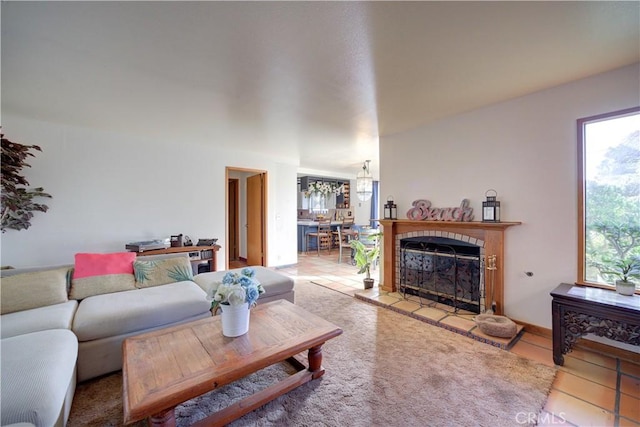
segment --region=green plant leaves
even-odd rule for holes
[[[3,233],[8,229],[22,230],[30,228],[34,211],[46,212],[49,206],[34,202],[33,199],[40,197],[52,198],[42,187],[31,189],[23,188],[29,184],[20,171],[25,167],[31,167],[25,161],[27,157],[34,157],[30,150],[42,151],[40,147],[35,145],[25,145],[11,142],[1,134],[1,153],[0,157],[1,171],[1,189],[0,202],[1,220],[0,227]]]
[[[142,263],[137,263],[134,270],[135,280],[138,282],[143,283],[150,280],[149,273],[155,269],[157,265],[157,261],[149,261]]]
[[[364,245],[361,241],[357,240],[353,240],[349,243],[354,250],[354,260],[356,265],[359,269],[358,274],[366,273],[368,279],[370,275],[370,268],[372,264],[376,261],[379,255],[380,251],[380,247],[376,244],[372,247],[368,247]]]
[[[192,279],[192,270],[184,266],[174,266],[172,269],[168,270],[167,276],[169,277],[177,282],[180,281],[187,281]]]

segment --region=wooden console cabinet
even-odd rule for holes
[[[217,253],[222,246],[217,245],[211,246],[194,246],[172,247],[164,249],[150,250],[137,253],[137,256],[144,256],[187,252],[194,255],[189,257],[192,264],[200,264],[207,262],[209,272],[217,271]]]
[[[574,285],[562,283],[551,292],[552,299],[553,357],[555,365],[563,365],[564,361],[563,355],[569,352],[580,337],[590,333],[632,345],[640,346],[640,295],[626,296],[619,295],[615,291]]]

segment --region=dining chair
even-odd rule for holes
[[[356,238],[358,233],[355,227],[355,222],[354,218],[344,218],[341,224],[338,229],[332,232],[336,246],[341,244],[343,240],[348,240],[352,238]],[[341,235],[340,237],[338,234],[339,230]]]
[[[321,247],[327,247],[330,254],[332,246],[331,219],[322,219],[318,221],[318,226],[317,231],[308,232],[306,235],[306,252],[308,253],[310,245],[310,240],[316,238],[316,246],[318,255],[319,257],[320,253]]]
[[[338,264],[342,263],[343,256],[345,253],[349,255],[350,263],[354,264],[353,254],[353,250],[350,244],[351,240],[357,237],[357,234],[350,233],[345,235],[342,231],[342,227],[341,226],[337,228],[338,240],[339,255]]]

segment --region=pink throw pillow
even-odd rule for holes
[[[133,263],[136,258],[136,253],[132,252],[122,252],[118,253],[99,254],[95,253],[79,253],[75,255],[75,266],[73,278],[76,279],[95,276],[99,276],[113,274],[133,274]]]
[[[86,253],[79,253],[75,255],[75,261],[74,272],[69,295],[70,299],[80,300],[92,296],[135,289],[135,280],[133,272],[133,264],[136,258],[136,253],[132,252],[123,252],[119,253],[100,254]]]

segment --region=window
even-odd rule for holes
[[[579,185],[578,202],[579,220],[578,283],[604,287],[612,286],[619,277],[625,265],[632,266],[628,279],[636,282],[636,293],[640,290],[638,275],[640,271],[640,107],[585,118],[578,120],[578,178]]]

